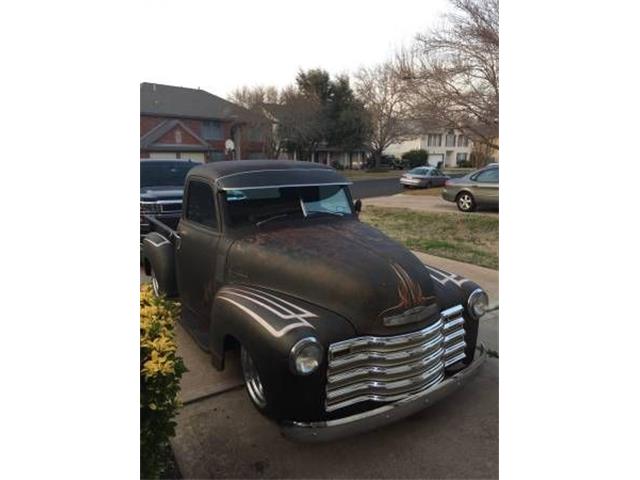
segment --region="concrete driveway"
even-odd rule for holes
[[[367,477],[390,478],[498,478],[498,358],[489,358],[478,376],[459,392],[417,415],[379,430],[336,442],[315,445],[294,443],[281,437],[279,429],[255,410],[245,392],[237,356],[230,359],[224,372],[217,372],[211,365],[208,354],[201,351],[183,327],[177,326],[178,352],[183,358],[188,369],[181,382],[181,399],[184,405],[177,420],[176,436],[171,443],[182,474],[186,478],[362,478]],[[492,306],[498,306],[498,272],[488,269],[425,254],[414,252],[424,263],[474,279],[486,289]],[[479,337],[491,350],[498,351],[498,309],[483,317]]]
[[[420,211],[439,213],[450,213],[465,214],[459,211],[455,203],[446,201],[439,196],[425,195],[410,195],[401,193],[396,195],[367,198],[363,200],[363,207],[370,206],[405,208]],[[498,216],[498,212],[492,210],[480,209],[472,214],[475,215],[481,215]]]
[[[321,444],[303,444],[291,442],[281,436],[276,426],[256,411],[250,402],[244,389],[236,389],[183,407],[178,418],[177,434],[172,443],[181,472],[185,478],[498,478],[498,361],[490,358],[476,377],[462,389],[436,405],[402,421],[379,430],[334,442]]]

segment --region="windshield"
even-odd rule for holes
[[[225,192],[229,224],[234,227],[260,224],[290,216],[296,216],[304,218],[325,215],[341,216],[353,214],[345,186],[339,185],[325,186],[291,187],[248,189],[244,190],[230,190]]]
[[[182,162],[162,161],[145,161],[140,164],[140,187],[169,186],[183,186],[187,173],[195,164],[183,161]]]

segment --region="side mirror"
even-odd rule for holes
[[[356,215],[359,215],[362,209],[362,202],[359,198],[358,200],[356,200],[354,204],[354,208]]]

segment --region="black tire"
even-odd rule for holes
[[[426,187],[427,189],[432,187],[432,183],[430,182],[429,182],[425,185],[425,189]]]
[[[250,400],[259,412],[266,414],[268,408],[268,404],[267,400],[259,373],[248,350],[246,350],[244,346],[241,346],[241,366],[246,389]]]
[[[475,211],[476,207],[476,203],[473,195],[469,192],[464,191],[459,193],[456,199],[456,203],[459,210],[466,213]]]

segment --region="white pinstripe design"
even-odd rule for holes
[[[255,320],[275,337],[281,337],[290,331],[296,328],[307,327],[313,328],[313,326],[304,319],[317,317],[318,316],[296,305],[269,293],[249,287],[227,287],[222,294],[218,295],[218,298],[232,304],[246,313]],[[297,322],[291,323],[280,329],[276,329],[264,318],[254,311],[229,297],[229,295],[243,298],[265,309],[284,321],[297,320]]]
[[[144,240],[145,241],[149,242],[151,244],[156,247],[159,247],[163,245],[168,244],[171,242],[163,236],[159,234],[157,234],[163,238],[163,239],[164,240],[159,243],[157,243],[153,242],[150,238],[145,237]]]
[[[470,281],[469,279],[459,276],[455,274],[439,270],[429,266],[425,264],[424,266],[431,272],[433,272],[439,276],[437,276],[432,273],[430,273],[431,278],[436,281],[443,285],[449,283],[453,283],[459,287],[460,287],[465,283]]]

